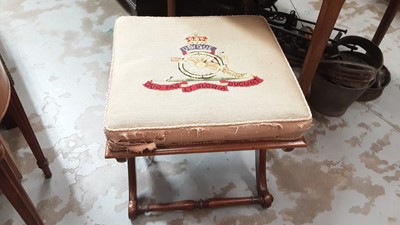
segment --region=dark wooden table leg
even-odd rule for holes
[[[309,48],[306,55],[304,63],[302,69],[299,82],[304,95],[308,95],[308,92],[318,66],[326,46],[329,38],[339,14],[345,0],[323,0],[321,8],[311,40]]]
[[[45,178],[51,178],[52,174],[49,167],[47,158],[44,155],[35,135],[30,124],[22,105],[16,92],[13,86],[11,86],[11,96],[10,100],[9,109],[15,121],[19,127],[26,140],[32,151],[37,161],[37,165],[41,168],[44,174]]]
[[[35,208],[35,207],[21,184],[19,180],[15,175],[11,165],[9,164],[13,164],[13,162],[8,160],[3,154],[8,154],[2,151],[5,149],[0,149],[0,189],[14,207],[25,222],[26,224],[33,225],[44,225]]]
[[[126,161],[128,161],[128,181],[129,185],[128,190],[129,188],[129,199],[128,212],[129,218],[133,220],[137,217],[138,212],[137,207],[138,207],[137,196],[137,188],[136,171],[135,158],[130,158]]]
[[[380,23],[374,36],[372,40],[372,42],[376,44],[377,45],[379,45],[384,37],[394,18],[396,15],[396,14],[400,8],[400,0],[391,0]]]
[[[172,17],[176,15],[176,0],[167,0],[167,15],[170,17]]]
[[[263,208],[267,208],[271,206],[273,200],[273,196],[269,193],[267,186],[266,169],[266,150],[256,150],[255,153],[256,175],[256,179],[258,195],[261,197],[261,205]]]

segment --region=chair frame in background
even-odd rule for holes
[[[9,72],[0,53],[0,73],[3,78],[8,78],[9,87],[10,93],[9,102],[7,111],[7,114],[11,116],[14,121],[20,129],[28,144],[31,149],[34,156],[36,158],[38,167],[42,169],[44,174],[45,178],[50,178],[52,175],[51,171],[50,171],[47,158],[45,157],[38,141],[36,137],[28,119],[25,111],[14,87],[10,81],[11,77]],[[5,101],[2,96],[0,101]],[[4,116],[2,116],[0,120],[1,121]]]
[[[14,207],[27,225],[42,225],[44,224],[35,207],[24,188],[20,182],[22,176],[11,157],[6,145],[4,144],[2,139],[0,139],[0,189]],[[44,174],[45,178],[50,178],[52,174],[49,167],[48,162],[43,153],[34,133],[14,87],[10,84],[9,77],[9,73],[5,65],[3,67],[3,60],[0,54],[0,122],[3,118],[7,110],[20,128],[30,147],[37,161],[39,168],[41,168]]]

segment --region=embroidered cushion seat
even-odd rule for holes
[[[264,18],[256,16],[225,16],[219,17],[124,17],[117,19],[114,31],[113,55],[105,120],[105,131],[111,151],[140,151],[150,146],[166,146],[188,144],[254,141],[261,140],[294,140],[300,138],[311,125],[312,119],[310,111],[293,73],[273,33]]]

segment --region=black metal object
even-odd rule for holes
[[[193,16],[193,15],[197,16],[218,15],[234,15],[251,14],[255,14],[257,10],[257,2],[254,0],[201,0],[193,1],[181,0],[177,0],[177,14],[184,16]]]
[[[309,47],[313,30],[316,23],[311,21],[301,19],[297,16],[295,11],[293,10],[289,13],[279,12],[276,7],[273,5],[267,8],[260,8],[257,14],[264,16],[269,23],[281,47],[289,61],[292,67],[301,67],[307,52],[308,47]],[[330,48],[332,44],[337,42],[342,36],[342,35],[347,33],[347,30],[336,28],[334,28],[334,31],[337,32],[334,38],[329,40],[328,46],[326,50],[327,52],[331,51]]]
[[[136,0],[118,0],[118,1],[121,5],[129,14],[134,15],[136,10]]]
[[[200,16],[223,15],[231,15],[252,14],[256,14],[258,7],[258,1],[256,0],[190,0],[192,1],[184,0],[176,0],[176,12],[177,16]],[[139,16],[167,16],[167,0],[136,0],[135,2],[137,14]],[[263,4],[267,5],[271,4],[271,0],[260,0]],[[134,0],[119,0],[120,2],[123,1],[131,2]]]

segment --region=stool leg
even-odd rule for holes
[[[44,174],[45,178],[51,178],[52,174],[49,167],[47,158],[44,156],[41,148],[33,131],[25,112],[21,103],[13,86],[11,86],[11,95],[10,104],[9,108],[13,116],[15,121],[19,127],[26,140],[32,151],[37,161],[38,167],[42,169]]]
[[[273,196],[269,193],[267,186],[266,171],[266,150],[256,150],[255,152],[256,176],[257,189],[259,197],[261,198],[261,205],[263,208],[267,208],[271,206],[273,200]]]
[[[0,189],[14,207],[25,222],[26,224],[33,225],[44,225],[38,214],[33,204],[28,195],[21,184],[19,180],[15,175],[9,162],[3,158],[0,161]]]
[[[128,173],[129,193],[129,197],[128,214],[129,218],[133,220],[137,217],[138,212],[137,211],[137,204],[138,206],[137,199],[137,190],[136,171],[135,158],[129,158],[128,161]]]

